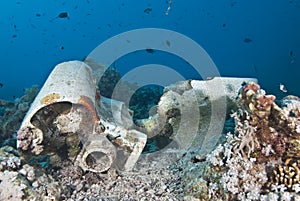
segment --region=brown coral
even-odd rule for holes
[[[272,160],[276,161],[281,160],[285,162],[282,164],[277,164],[271,168],[272,170],[269,174],[269,184],[284,185],[290,190],[294,184],[299,184],[300,180],[299,164],[300,154],[300,103],[298,99],[286,99],[281,102],[285,103],[280,108],[275,102],[275,96],[271,95],[266,95],[264,91],[255,83],[248,83],[240,90],[239,99],[239,103],[244,115],[234,115],[237,125],[236,130],[240,129],[239,135],[243,138],[241,142],[245,141],[245,138],[249,138],[257,139],[259,145],[254,148],[253,146],[248,147],[248,159],[250,151],[252,154],[250,155],[256,157],[258,163],[265,163]],[[250,136],[241,134],[247,126],[253,126],[255,129],[254,133]],[[251,139],[247,140],[251,143]],[[243,150],[238,151],[243,153]]]
[[[32,142],[33,138],[32,132],[31,129],[27,128],[25,129],[20,130],[16,133],[18,133],[17,140],[19,140],[20,141],[18,147],[19,148],[25,151],[26,150],[28,150]]]
[[[260,85],[251,82],[243,87],[239,95],[241,108],[247,111],[249,115],[249,121],[250,125],[256,127],[256,135],[255,135],[260,143],[262,148],[271,145],[271,147],[275,152],[279,156],[283,156],[286,152],[287,148],[288,136],[285,130],[286,128],[286,122],[281,116],[280,118],[282,112],[280,107],[275,103],[275,96],[271,95],[266,95],[264,90],[260,89]],[[278,125],[278,119],[281,119],[282,124],[280,129]]]
[[[300,183],[300,175],[299,160],[298,160],[295,158],[287,158],[283,164],[279,164],[278,166],[274,168],[272,172],[268,175],[269,179],[269,184],[284,185],[288,188],[289,191],[293,191],[292,190],[293,185],[298,184]]]
[[[43,150],[43,145],[41,145],[41,144],[43,140],[43,136],[41,132],[42,131],[32,129],[30,128],[24,128],[26,129],[21,129],[17,132],[18,134],[17,139],[19,143],[18,146],[18,148],[24,151],[31,149],[31,152],[37,155],[41,153]]]
[[[274,104],[275,96],[271,95],[265,95],[264,91],[260,89],[259,85],[256,84],[252,82],[248,83],[250,84],[244,86],[239,97],[240,97],[241,103],[242,103],[242,107],[248,109],[246,110],[250,112],[252,121],[251,122],[251,123],[254,127],[258,122],[260,120],[267,120],[271,112],[271,110]]]

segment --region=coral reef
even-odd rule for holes
[[[150,110],[154,110],[159,101],[159,100],[163,93],[163,88],[159,86],[154,85],[152,86],[145,86],[137,90],[133,95],[130,100],[129,104],[129,108],[134,111],[133,118],[134,120],[139,119],[145,119],[152,115],[156,113],[156,111],[152,111]]]
[[[75,161],[82,145],[75,131],[80,127],[77,113],[69,113],[72,109],[68,104],[41,109],[37,115],[37,119],[32,119],[33,124],[43,123],[40,127],[45,133],[44,144],[39,144],[39,133],[33,134],[28,130],[19,132],[19,151],[30,153],[30,159],[22,160],[14,145],[10,147],[8,143],[2,143],[0,150],[0,200],[65,200],[69,201],[82,200],[159,200],[184,201],[221,200],[288,200],[295,201],[300,199],[300,98],[293,96],[289,96],[277,101],[274,95],[268,95],[255,82],[244,83],[236,94],[235,86],[226,85],[226,89],[232,92],[227,101],[232,113],[225,123],[225,133],[221,135],[216,144],[209,153],[204,155],[197,143],[204,143],[198,137],[188,150],[171,147],[162,154],[149,145],[145,153],[141,155],[134,168],[128,172],[120,171],[113,166],[104,172],[94,172],[77,165]],[[169,123],[161,129],[162,135],[170,139],[173,132],[178,130],[178,126],[182,113],[175,107],[177,102],[171,101],[172,97],[181,96],[193,88],[189,81],[178,85],[167,88],[165,94],[160,101],[159,112],[165,111],[161,115],[165,115],[165,122]],[[119,143],[118,139],[123,130],[118,127],[108,124],[103,121],[99,128],[103,132],[108,132],[107,139],[115,144]],[[20,127],[20,119],[12,116],[19,115],[15,103],[4,103],[5,113],[14,107],[14,111],[2,119],[1,125],[12,117],[16,125]],[[141,123],[150,133],[155,131],[157,125],[161,119],[157,115],[153,115],[146,121]],[[199,106],[204,114],[211,109],[211,103],[202,92],[198,91]],[[199,133],[205,133],[208,122],[202,117]],[[3,136],[3,142],[9,137],[14,137],[12,133]],[[19,102],[29,102],[33,99],[21,98]],[[45,127],[46,123],[52,125],[51,132]],[[96,118],[90,117],[87,122],[93,122]],[[13,128],[11,122],[7,128]],[[159,146],[155,140],[153,146]],[[43,151],[50,154],[44,156]],[[134,137],[128,134],[128,138]],[[45,111],[48,115],[43,116]],[[104,106],[102,112],[106,111]]]
[[[190,152],[187,158],[182,160],[179,165],[183,165],[183,169],[192,170],[194,171],[183,171],[182,175],[183,181],[183,186],[187,187],[186,191],[186,195],[201,200],[293,200],[300,200],[299,194],[300,190],[299,154],[300,144],[299,126],[300,122],[300,103],[298,98],[289,96],[276,103],[275,96],[266,94],[257,83],[250,82],[243,85],[238,94],[238,110],[231,115],[235,123],[234,133],[228,133],[223,135],[219,143],[214,150],[203,159],[195,152]],[[191,162],[183,163],[190,158],[197,158]]]
[[[8,143],[11,145],[15,144],[15,139],[11,143],[10,140],[15,138],[15,134],[19,128],[24,117],[30,105],[34,99],[37,94],[39,90],[38,86],[35,85],[30,88],[25,89],[25,95],[20,98],[15,99],[15,101],[13,102],[2,100],[0,100],[1,103],[0,106],[4,108],[3,115],[0,119],[0,143],[3,144]]]

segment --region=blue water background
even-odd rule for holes
[[[275,94],[280,97],[286,95],[279,90],[279,84],[283,83],[286,87],[289,94],[300,95],[299,77],[300,73],[300,0],[288,0],[281,1],[262,0],[245,1],[231,0],[174,0],[168,15],[164,14],[170,4],[164,0],[157,1],[145,0],[72,0],[67,1],[51,0],[2,0],[0,10],[0,56],[1,60],[0,81],[4,86],[0,89],[0,99],[11,99],[23,95],[23,89],[35,84],[41,86],[55,65],[63,61],[84,59],[96,46],[113,36],[134,29],[151,27],[169,29],[184,34],[197,42],[206,50],[213,60],[222,76],[255,77],[259,79],[259,83],[270,93]],[[154,63],[165,65],[172,67],[186,78],[201,79],[187,63],[178,57],[157,51],[150,53],[146,51],[132,53],[115,62],[115,67],[123,74],[140,65]],[[57,18],[60,12],[68,12],[68,18]]]

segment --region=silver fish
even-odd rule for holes
[[[279,88],[282,92],[287,93],[287,89],[286,89],[285,85],[284,85],[281,83],[280,82]]]

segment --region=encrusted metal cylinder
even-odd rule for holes
[[[85,170],[99,173],[107,170],[114,164],[121,170],[131,170],[137,161],[146,143],[146,135],[130,128],[133,123],[129,111],[122,102],[106,99],[105,103],[100,104],[100,94],[97,88],[97,84],[92,69],[86,63],[79,61],[71,61],[58,64],[51,73],[35,99],[26,115],[18,132],[17,141],[17,146],[22,156],[26,160],[34,160],[38,154],[49,158],[50,164],[55,167],[60,167],[64,160],[69,160],[74,161]],[[112,102],[111,108],[107,108],[107,102]],[[105,124],[101,130],[100,116],[104,124]],[[122,152],[127,153],[118,157],[117,152]],[[104,119],[109,120],[109,122],[104,123]]]
[[[113,163],[116,157],[116,149],[113,145],[105,136],[98,134],[92,134],[94,135],[90,135],[85,143],[83,148],[81,152],[78,156],[79,161],[78,159],[79,164],[83,170],[88,170],[94,172],[103,172],[109,169]]]
[[[97,107],[96,92],[96,83],[91,68],[83,62],[79,61],[71,61],[58,64],[51,73],[33,102],[23,121],[19,131],[18,130],[17,146],[25,155],[36,154],[34,155],[45,154],[53,155],[56,152],[65,155],[54,149],[70,149],[70,146],[65,147],[64,142],[72,133],[77,135],[81,138],[93,133],[94,123],[100,121],[95,108]]]

